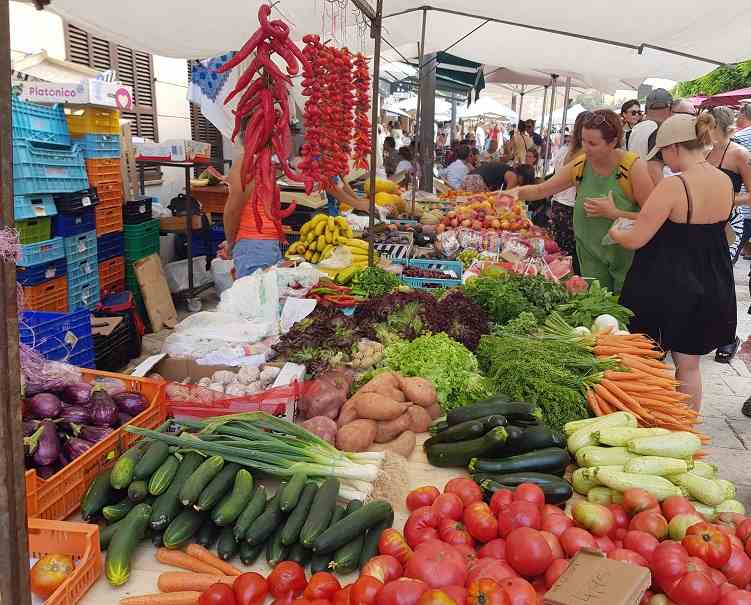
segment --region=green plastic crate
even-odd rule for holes
[[[39,218],[19,221],[15,221],[15,228],[19,234],[20,244],[26,244],[36,243],[51,239],[52,235],[52,221],[51,217],[43,217]]]
[[[144,302],[143,303],[143,298],[137,278],[134,272],[132,264],[126,262],[125,275],[125,289],[132,293],[139,314],[144,321],[147,321],[148,317],[146,313]]]
[[[159,219],[154,219],[135,225],[124,225],[124,238],[125,256],[126,262],[131,263],[155,253],[159,254]]]

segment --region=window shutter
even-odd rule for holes
[[[196,141],[210,143],[212,146],[211,158],[216,168],[223,172],[223,138],[221,132],[201,113],[200,106],[191,102],[190,105],[190,116],[191,138]],[[190,60],[188,63],[188,80],[190,83],[192,69]],[[196,175],[204,170],[203,169],[196,169]]]

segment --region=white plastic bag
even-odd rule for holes
[[[279,313],[279,291],[277,270],[274,266],[266,270],[260,269],[250,275],[235,281],[232,287],[222,293],[217,311],[250,321],[258,321],[273,325],[273,334],[278,333]]]
[[[334,270],[349,268],[353,263],[353,256],[351,250],[344,246],[337,246],[330,257],[319,263],[320,267],[328,269],[336,269]]]
[[[214,258],[211,263],[211,273],[213,278],[215,289],[218,295],[232,287],[233,281],[232,274],[231,274],[234,264],[232,260],[227,260],[218,258]]]
[[[281,299],[288,297],[293,297],[300,298],[305,296],[311,288],[317,284],[322,274],[312,264],[305,262],[296,267],[281,267],[277,268],[279,295]]]
[[[165,273],[169,289],[173,294],[188,289],[189,285],[188,278],[188,266],[187,259],[176,261],[165,265]],[[211,275],[206,269],[206,256],[193,257],[193,269],[194,285],[198,287],[211,282]]]
[[[623,231],[629,231],[633,229],[635,222],[635,220],[619,217],[612,223],[611,229],[615,228],[615,229]],[[608,231],[603,237],[601,241],[602,245],[617,245],[615,241],[611,238]]]

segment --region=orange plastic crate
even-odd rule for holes
[[[123,231],[123,222],[122,209],[120,206],[110,207],[101,207],[98,205],[95,210],[96,220],[96,231],[97,237],[109,234]]]
[[[64,554],[72,557],[76,565],[74,572],[45,600],[45,605],[73,605],[79,602],[83,596],[100,577],[103,570],[103,560],[101,556],[99,541],[99,528],[92,524],[66,522],[29,518],[28,523],[29,555],[38,559],[47,554]]]
[[[27,513],[29,517],[57,520],[65,519],[78,509],[82,498],[89,485],[100,472],[112,466],[119,455],[140,437],[125,431],[124,427],[130,425],[146,428],[156,428],[166,420],[167,408],[164,399],[164,382],[114,373],[81,369],[83,379],[90,382],[99,377],[116,378],[124,383],[127,390],[143,393],[149,402],[147,409],[88,450],[85,454],[79,457],[46,480],[39,478],[35,469],[27,470],[25,476]]]
[[[99,200],[98,208],[112,207],[119,207],[123,206],[123,187],[121,181],[110,181],[108,182],[100,182],[95,185]]]
[[[67,312],[68,308],[68,286],[67,277],[63,276],[32,286],[23,287],[24,303],[24,309],[28,310],[58,312]]]
[[[99,271],[100,295],[102,299],[110,294],[122,292],[125,288],[125,268],[123,256],[118,256],[99,263]]]
[[[95,183],[99,181],[122,181],[121,164],[121,160],[116,158],[107,158],[105,159],[86,159],[86,167],[87,173],[90,183]]]

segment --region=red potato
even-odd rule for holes
[[[404,431],[411,430],[413,422],[410,415],[406,412],[395,419],[386,421],[378,421],[375,439],[375,443],[386,443],[392,441],[402,434]]]
[[[437,394],[434,386],[431,381],[424,378],[416,377],[408,377],[410,378],[401,377],[400,383],[401,389],[408,400],[422,407],[429,407],[437,403]]]
[[[407,402],[398,402],[387,398],[377,393],[372,392],[363,394],[358,393],[351,399],[355,401],[355,407],[357,414],[360,418],[375,420],[392,420],[397,418],[405,412],[408,406]]]
[[[412,405],[406,410],[411,420],[411,430],[416,433],[423,433],[428,431],[428,429],[432,422],[432,418],[426,409],[417,405]]]
[[[333,420],[325,416],[316,416],[301,423],[302,427],[333,445],[337,434],[337,423]]]
[[[376,422],[372,420],[359,419],[345,425],[339,429],[336,438],[336,447],[343,451],[357,452],[366,451],[373,443],[376,435],[377,427]]]

